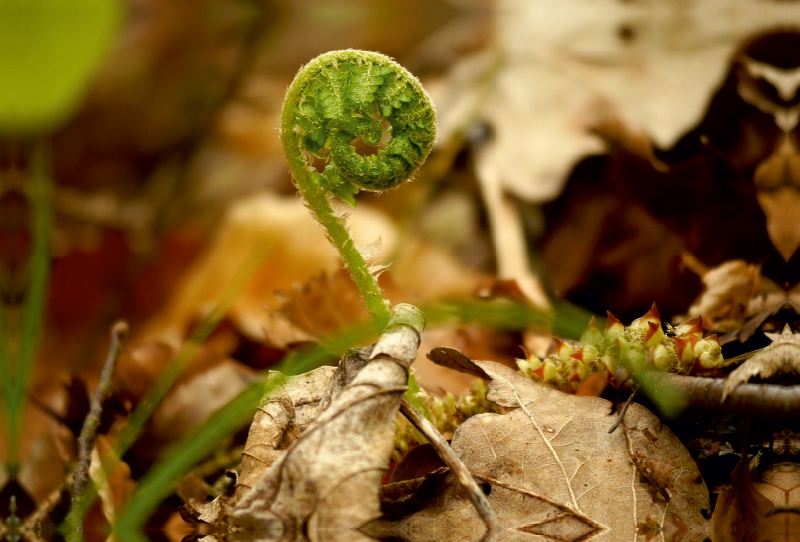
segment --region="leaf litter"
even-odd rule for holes
[[[474,361],[468,371],[485,374],[490,378],[488,399],[509,410],[507,414],[478,414],[462,424],[453,436],[452,447],[483,486],[504,528],[499,540],[706,540],[711,526],[704,516],[710,509],[708,492],[697,466],[675,435],[644,407],[633,403],[625,416],[621,431],[608,435],[608,429],[613,422],[611,403],[601,398],[572,396],[536,383],[508,368],[492,362]],[[478,540],[482,531],[477,516],[448,477],[433,472],[440,478],[431,491],[430,484],[419,483],[429,494],[423,505],[403,516],[378,520],[370,530],[383,538],[410,541]]]

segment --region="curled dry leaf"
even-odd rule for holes
[[[794,334],[787,323],[780,334],[774,333],[765,333],[773,341],[769,346],[753,353],[752,357],[746,361],[730,374],[725,383],[722,396],[722,401],[738,386],[747,382],[754,377],[759,377],[766,379],[780,373],[800,375],[800,334]]]
[[[265,395],[252,423],[242,456],[242,469],[236,488],[235,499],[239,500],[263,477],[267,470],[290,444],[294,442],[316,417],[323,394],[328,387],[336,369],[329,366],[325,366],[297,376],[285,377],[279,372],[270,372],[266,385],[270,392]]]
[[[684,264],[691,268],[701,276],[705,290],[692,304],[685,315],[675,317],[675,322],[694,317],[702,317],[705,326],[709,329],[726,332],[740,328],[744,317],[752,315],[754,307],[750,308],[754,300],[762,298],[770,294],[782,294],[783,290],[770,280],[761,276],[759,265],[747,263],[743,260],[730,260],[710,269],[706,268],[691,255],[683,254]]]
[[[731,478],[731,487],[721,492],[712,517],[715,542],[758,542],[767,540],[782,541],[795,541],[800,537],[800,515],[796,512],[800,506],[797,487],[800,486],[799,465],[791,463],[780,463],[772,465],[765,471],[760,482],[754,483],[745,456],[735,468]]]
[[[395,307],[395,317],[370,354],[370,361],[315,420],[292,446],[275,461],[255,487],[245,496],[232,513],[232,520],[239,528],[257,532],[260,540],[296,540],[357,542],[371,540],[357,530],[365,523],[379,516],[379,487],[388,465],[394,441],[395,423],[402,395],[406,388],[409,367],[415,358],[424,321],[419,310],[407,305]]]
[[[470,418],[456,431],[451,445],[484,489],[504,528],[499,540],[525,540],[594,541],[640,540],[705,541],[709,525],[702,515],[710,509],[708,492],[700,473],[684,446],[650,411],[632,403],[621,430],[609,435],[607,430],[613,422],[610,402],[599,398],[571,396],[532,381],[506,367],[492,362],[474,361],[472,372],[484,371],[491,379],[488,399],[512,411],[505,415],[483,414]],[[409,514],[390,520],[385,518],[370,525],[370,532],[406,542],[479,540],[484,527],[457,485],[449,477],[424,505]]]

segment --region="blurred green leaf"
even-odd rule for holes
[[[633,378],[636,383],[640,385],[644,393],[655,405],[662,418],[673,419],[680,415],[687,408],[687,403],[683,391],[680,386],[673,384],[666,380],[658,377],[665,373],[654,371],[636,371]]]
[[[92,76],[111,44],[121,21],[122,7],[118,0],[0,0],[0,87],[0,133],[28,134],[52,131],[68,117],[78,105]]]

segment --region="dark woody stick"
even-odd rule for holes
[[[428,440],[445,464],[456,476],[462,486],[466,491],[470,500],[487,527],[487,531],[481,542],[495,542],[502,529],[495,513],[482,490],[477,484],[469,471],[447,442],[431,423],[418,412],[404,397],[400,406],[400,411]]]

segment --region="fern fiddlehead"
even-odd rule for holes
[[[328,198],[332,194],[355,207],[354,195],[360,190],[379,191],[393,188],[409,178],[427,157],[435,138],[435,113],[429,97],[417,79],[401,66],[384,55],[364,51],[347,50],[324,53],[301,69],[287,91],[281,118],[281,134],[284,150],[295,182],[307,205],[340,253],[362,295],[379,331],[389,322],[390,312],[364,259],[351,238],[342,218],[331,208]],[[376,154],[365,156],[358,153],[353,144],[359,137],[369,146],[378,146],[388,136],[392,137]],[[324,172],[320,173],[311,166],[314,158],[327,161]]]

